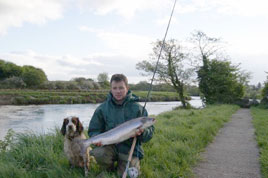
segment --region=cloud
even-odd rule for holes
[[[267,9],[268,3],[266,0],[254,0],[256,1],[248,0],[216,0],[218,1],[212,0],[193,0],[189,1],[179,1],[179,4],[176,10],[180,13],[189,13],[199,11],[203,12],[206,11],[215,11],[219,13],[220,14],[228,15],[249,16],[253,17],[256,16],[263,16],[268,17],[268,13]]]
[[[237,1],[229,0],[219,0],[217,1],[213,1],[216,6],[218,6],[218,12],[224,14],[232,15],[249,16],[265,16],[266,18],[268,17],[268,13],[267,9],[268,3],[266,0],[253,0],[255,1],[249,0],[235,0]]]
[[[43,24],[50,20],[55,20],[63,17],[64,10],[69,10],[69,7],[75,8],[79,7],[83,11],[90,11],[97,15],[105,15],[116,14],[130,20],[139,12],[155,12],[159,14],[164,13],[171,10],[174,0],[122,0],[77,0],[79,1],[71,0],[0,0],[0,35],[5,34],[10,27],[21,27],[24,23]],[[228,15],[251,16],[261,16],[268,17],[267,7],[268,3],[266,0],[235,0],[237,1],[229,0],[192,0],[188,1],[182,0],[178,0],[176,7],[175,13],[190,13],[208,11],[215,11],[221,14]],[[162,19],[158,20],[158,24]]]
[[[9,0],[11,1],[5,0],[0,0],[0,36],[1,34],[5,34],[10,27],[19,27],[23,25],[23,23],[42,24],[46,23],[49,20],[53,20],[61,18],[63,16],[64,2],[63,0]]]
[[[102,29],[97,29],[89,27],[83,26],[82,26],[78,28],[80,29],[80,30],[85,32],[96,33],[97,37],[104,42],[104,44],[108,46],[109,48],[113,50],[113,53],[120,55],[127,56],[131,56],[137,58],[143,58],[148,56],[148,52],[150,52],[152,48],[151,42],[152,43],[154,39],[147,36],[144,36],[130,33],[118,32],[114,32],[106,31]]]
[[[169,6],[172,1],[173,0],[134,0],[136,1],[130,0],[100,0],[96,1],[90,0],[79,0],[80,8],[84,10],[90,10],[94,12],[95,14],[100,15],[106,15],[110,13],[115,13],[126,18],[132,18],[137,12],[147,10],[160,10],[164,8],[165,7],[171,7]]]
[[[188,13],[199,12],[210,11],[214,10],[220,14],[230,15],[249,16],[263,16],[268,17],[268,13],[267,8],[268,2],[265,0],[254,0],[256,1],[248,0],[216,0],[191,0],[187,1],[183,0],[178,0],[176,6],[175,13]],[[166,10],[171,10],[174,0],[134,0],[100,0],[96,1],[90,0],[79,0],[79,7],[84,10],[89,10],[93,12],[98,15],[106,15],[111,13],[115,13],[128,19],[133,17],[137,12],[150,10],[155,11],[162,12]]]

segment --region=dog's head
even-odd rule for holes
[[[61,133],[65,136],[66,134],[70,136],[76,134],[74,133],[79,133],[79,135],[82,133],[83,129],[82,123],[80,122],[79,118],[74,116],[69,116],[71,117],[64,118],[63,125],[62,123]]]

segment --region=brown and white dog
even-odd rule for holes
[[[85,176],[87,176],[91,157],[90,158],[89,151],[92,149],[89,147],[87,148],[85,157],[83,159],[83,155],[81,155],[82,149],[82,145],[81,147],[80,141],[86,139],[86,137],[84,133],[83,132],[83,127],[78,117],[72,116],[64,119],[63,124],[61,130],[61,132],[64,136],[64,151],[70,163],[71,167],[72,168],[76,167],[80,167],[85,168]]]

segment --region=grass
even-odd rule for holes
[[[218,131],[223,125],[223,124],[229,120],[231,116],[238,108],[237,106],[227,105],[220,105],[216,106],[208,106],[207,108],[200,110],[177,110],[160,114],[157,118],[156,129],[156,133],[150,143],[146,144],[144,147],[146,155],[142,163],[142,167],[143,177],[168,177],[172,178],[183,177],[187,178],[193,176],[192,172],[192,168],[200,158],[199,153],[203,151],[206,146],[211,142]]]
[[[145,156],[141,163],[142,178],[160,178],[164,177],[171,178],[183,177],[187,178],[193,176],[192,169],[199,159],[199,153],[202,152],[209,142],[211,142],[218,131],[223,125],[239,107],[232,105],[217,105],[215,106],[209,106],[205,109],[177,110],[166,112],[157,116],[157,121],[155,125],[156,129],[155,134],[152,140],[144,145]],[[57,128],[54,134],[42,135],[37,135],[30,133],[18,135],[15,142],[11,142],[9,150],[3,149],[0,152],[0,178],[18,177],[21,178],[33,178],[38,177],[51,178],[62,177],[66,178],[71,177],[83,177],[83,169],[77,168],[70,170],[67,159],[63,152],[63,137]],[[101,171],[97,165],[92,164],[92,169],[89,177],[96,177]],[[113,174],[105,173],[107,178],[116,176]]]
[[[255,128],[255,132],[257,141],[260,151],[260,160],[262,177],[264,178],[268,178],[268,110],[266,109],[254,107],[252,109],[251,107],[251,112],[254,119],[253,118],[253,123]]]

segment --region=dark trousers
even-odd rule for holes
[[[98,164],[104,169],[108,171],[112,171],[116,169],[117,169],[117,173],[120,178],[123,174],[125,170],[128,158],[128,155],[126,154],[118,153],[116,150],[115,145],[106,145],[108,146],[97,147],[93,149],[90,153],[90,155],[94,156]],[[134,157],[133,155],[131,162],[130,163],[130,167],[136,167],[140,172],[140,161],[138,157]],[[117,168],[115,168],[115,162],[117,162]]]

